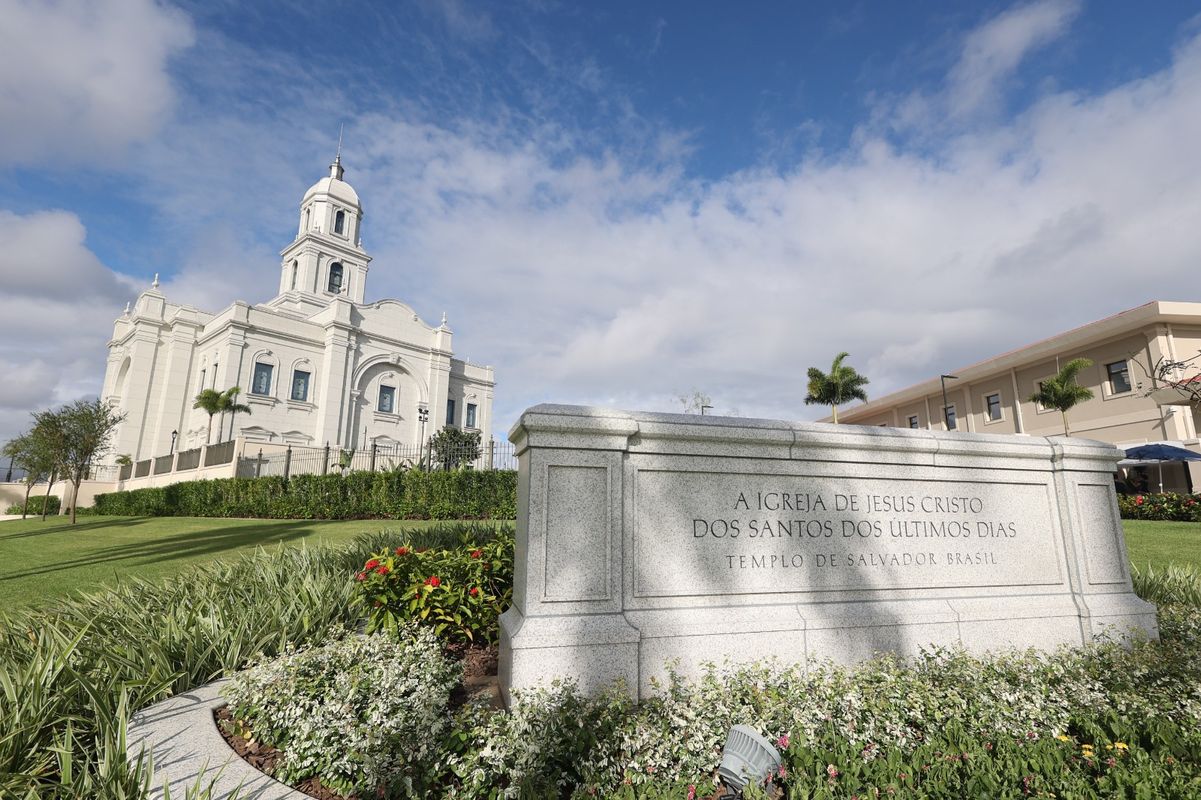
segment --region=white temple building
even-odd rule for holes
[[[283,250],[278,295],[259,306],[237,301],[215,315],[168,301],[155,282],[114,324],[102,396],[127,415],[114,437],[110,460],[123,453],[136,461],[240,437],[252,442],[349,448],[415,446],[445,425],[480,431],[484,442],[490,438],[494,369],[455,359],[445,313],[438,327],[425,323],[412,308],[394,299],[365,304],[365,288],[371,258],[361,245],[362,206],[355,190],[345,181],[339,155],[329,173],[304,193],[296,239]],[[250,406],[252,413],[214,419],[210,441],[208,414],[192,406],[200,390],[241,386],[239,401]],[[418,411],[429,417],[423,425]]]

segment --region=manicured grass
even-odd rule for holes
[[[88,590],[112,584],[117,577],[134,575],[151,580],[173,575],[188,565],[208,562],[260,547],[349,541],[360,533],[434,525],[426,521],[368,520],[343,521],[269,520],[169,517],[81,517],[74,527],[58,516],[46,520],[16,520],[0,522],[0,608],[41,603],[76,590]]]
[[[1201,522],[1166,522],[1139,520],[1123,520],[1129,557],[1132,563],[1141,568],[1149,564],[1158,570],[1172,563],[1190,566],[1201,570]]]
[[[0,522],[0,608],[23,604],[37,604],[77,589],[90,589],[112,583],[116,577],[131,575],[152,579],[174,574],[186,565],[206,562],[262,546],[289,544],[348,541],[360,533],[432,525],[425,521],[363,520],[349,521],[257,520],[168,517],[84,517],[74,527],[55,517],[43,522],[36,520]],[[1141,567],[1149,563],[1158,570],[1170,563],[1186,564],[1201,569],[1201,523],[1123,520],[1130,560]]]

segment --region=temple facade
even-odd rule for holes
[[[415,446],[445,425],[479,431],[484,441],[490,438],[494,375],[492,367],[472,364],[454,357],[451,331],[444,313],[439,325],[426,324],[412,308],[396,299],[365,303],[365,289],[371,258],[361,244],[362,206],[354,189],[345,181],[339,155],[326,176],[310,187],[301,200],[297,236],[281,253],[279,292],[272,300],[255,306],[238,300],[215,314],[172,302],[159,290],[158,279],[117,319],[111,339],[102,396],[125,414],[109,458],[127,454],[135,461],[241,437],[251,442],[349,448]],[[240,386],[239,402],[250,406],[251,413],[211,417],[193,404],[202,389],[223,391]]]

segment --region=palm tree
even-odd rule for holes
[[[869,379],[859,373],[852,367],[843,365],[842,361],[850,355],[843,351],[835,357],[829,374],[823,373],[820,369],[813,367],[808,368],[808,393],[804,400],[805,404],[818,404],[831,406],[833,413],[833,423],[838,424],[837,406],[854,399],[866,401],[867,397],[862,387],[870,383]]]
[[[227,411],[231,416],[231,430],[230,437],[234,439],[234,419],[237,413],[251,414],[252,410],[248,405],[244,404],[238,403],[236,399],[241,390],[239,386],[234,386],[220,394],[219,409],[223,416]]]
[[[1060,410],[1065,428],[1065,436],[1071,436],[1066,412],[1079,403],[1094,397],[1092,390],[1078,385],[1076,379],[1079,372],[1093,365],[1093,361],[1087,358],[1076,358],[1064,365],[1054,377],[1040,383],[1039,390],[1028,399],[1044,408],[1054,408]]]
[[[222,393],[210,388],[211,389],[204,389],[195,396],[194,401],[193,409],[201,409],[209,416],[208,430],[206,437],[206,445],[211,439],[212,418],[221,410],[221,403]]]

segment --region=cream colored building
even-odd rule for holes
[[[155,283],[114,323],[102,396],[127,415],[115,436],[110,460],[123,453],[137,461],[237,438],[248,444],[331,446],[341,448],[414,447],[445,425],[480,431],[485,443],[491,436],[494,369],[455,358],[445,313],[439,325],[426,324],[412,308],[396,300],[364,301],[370,259],[361,242],[362,206],[355,190],[345,181],[339,157],[329,172],[303,195],[296,238],[281,251],[279,294],[260,306],[237,302],[214,314],[168,300]],[[241,399],[252,413],[214,419],[210,439],[208,415],[192,406],[201,389],[223,390],[241,386]]]
[[[1161,359],[1182,362],[1201,354],[1201,303],[1154,301],[972,365],[946,371],[957,378],[945,380],[947,407],[944,415],[942,382],[938,376],[839,413],[840,423],[1046,436],[1064,434],[1063,419],[1057,410],[1045,409],[1029,400],[1044,380],[1054,375],[1062,364],[1082,356],[1094,363],[1079,375],[1079,383],[1093,390],[1094,397],[1069,411],[1071,435],[1105,441],[1122,448],[1153,442],[1169,442],[1201,453],[1198,437],[1201,419],[1182,393],[1167,389],[1153,377]],[[1185,490],[1190,480],[1178,464],[1164,467],[1165,489]],[[1201,372],[1201,358],[1169,377],[1178,380]],[[1194,463],[1190,485],[1201,487],[1201,471]],[[1157,483],[1157,469],[1151,473]]]

